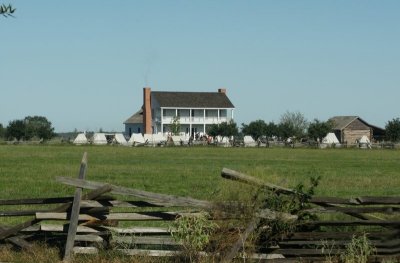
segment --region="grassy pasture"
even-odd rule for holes
[[[73,194],[74,189],[55,182],[54,177],[59,176],[77,177],[82,153],[88,151],[88,168],[87,179],[150,191],[211,200],[228,197],[239,191],[243,193],[252,190],[239,183],[227,181],[219,176],[223,167],[234,169],[282,186],[292,187],[301,182],[307,182],[309,177],[318,175],[322,177],[320,185],[317,189],[317,195],[324,195],[342,197],[354,197],[364,195],[398,195],[400,191],[400,151],[396,150],[325,149],[256,148],[175,147],[165,148],[154,148],[148,147],[136,148],[105,146],[13,146],[1,145],[0,150],[0,199],[65,196]]]
[[[87,179],[104,182],[151,191],[210,200],[244,198],[254,190],[250,187],[221,178],[220,173],[223,167],[233,169],[285,187],[292,187],[301,182],[307,182],[310,176],[322,176],[321,183],[317,190],[317,195],[344,197],[353,197],[365,195],[400,195],[400,150],[323,149],[259,148],[217,148],[213,147],[173,148],[153,148],[147,147],[135,148],[104,146],[44,146],[0,145],[0,199],[8,199],[46,197],[58,197],[73,194],[75,188],[61,185],[53,180],[57,176],[77,177],[83,152],[88,152],[88,168]],[[38,247],[34,253],[15,253],[3,246],[0,250],[0,261],[25,262],[58,262],[60,255],[56,248]],[[106,255],[105,256],[77,257],[73,262],[154,262],[153,258],[142,258]],[[0,224],[14,224],[22,218],[0,218]],[[158,262],[173,262],[167,259]],[[6,210],[14,207],[5,207]]]

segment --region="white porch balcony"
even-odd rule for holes
[[[227,122],[231,119],[230,118],[224,117],[198,117],[181,117],[180,116],[179,121],[181,124],[191,124],[189,123],[196,124],[215,124],[223,122]],[[173,121],[174,116],[165,116],[163,117],[162,118],[162,123],[166,124],[174,122]],[[161,120],[158,118],[155,120],[159,123]]]

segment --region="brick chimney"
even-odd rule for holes
[[[219,90],[218,88],[218,93],[222,93],[226,94],[226,89],[224,88],[220,88]]]
[[[144,129],[143,133],[146,134],[151,134],[152,132],[152,124],[151,105],[151,88],[149,87],[144,87],[143,90],[143,129]]]

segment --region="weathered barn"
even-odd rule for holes
[[[334,123],[333,131],[338,139],[341,143],[355,144],[361,137],[365,135],[370,140],[380,140],[384,135],[384,129],[378,127],[373,125],[371,125],[359,117],[357,116],[336,116],[328,119]]]

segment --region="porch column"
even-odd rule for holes
[[[189,136],[191,136],[192,130],[192,109],[189,109]]]
[[[161,125],[161,133],[163,134],[164,133],[163,128],[163,109],[161,106],[161,112],[160,117],[161,121],[160,119]]]
[[[204,112],[203,116],[204,114],[203,119],[203,133],[207,132],[206,131],[205,129],[206,123],[206,109],[203,110]]]

